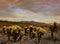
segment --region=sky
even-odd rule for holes
[[[55,21],[59,23],[60,23],[60,0],[0,0],[0,20],[14,21],[32,21],[41,22],[50,23]]]

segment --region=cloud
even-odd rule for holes
[[[60,11],[60,1],[58,0],[0,0],[0,9],[4,9],[2,10],[7,9],[13,6],[17,6],[17,7],[26,9],[30,11],[33,11],[33,13],[36,12],[34,13],[38,12],[36,13],[41,12],[49,12],[47,11],[51,12],[54,11],[52,12],[56,11],[57,13],[56,9],[59,9]]]
[[[13,6],[15,7],[11,7],[8,9],[0,11],[0,20],[5,20],[16,21],[20,21],[28,19],[29,20],[28,18],[32,17],[36,15],[35,13],[28,10],[27,10],[20,8]]]
[[[11,18],[16,18],[23,17],[23,16],[16,12],[6,11],[0,11],[0,17],[3,17],[8,18],[6,17]]]
[[[0,0],[0,19],[5,20],[16,21],[20,21],[24,20],[22,21],[26,20],[30,21],[31,20],[41,22],[49,22],[56,21],[60,22],[59,20],[60,18],[60,1],[58,0]]]

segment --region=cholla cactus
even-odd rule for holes
[[[53,24],[53,30],[56,31],[57,27],[57,23],[55,21]]]
[[[5,35],[6,33],[6,28],[8,27],[4,26],[3,25],[2,31]]]
[[[5,28],[3,28],[3,32],[5,35]]]
[[[43,34],[47,32],[44,28],[40,27],[37,31],[38,43],[39,44],[42,38],[42,36],[45,35]]]
[[[49,28],[51,32],[51,37],[53,40],[54,36],[54,32],[56,31],[57,27],[57,23],[55,21],[52,26],[51,24],[49,27]]]

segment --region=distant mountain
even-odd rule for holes
[[[46,27],[50,24],[43,23],[41,22],[29,21],[22,21],[18,22],[6,21],[1,21],[0,19],[0,25],[16,25],[14,24],[19,25],[31,25],[42,26]]]
[[[27,24],[38,25],[44,26],[48,25],[48,24],[41,22],[29,21],[21,21],[21,23]]]

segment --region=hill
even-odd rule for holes
[[[22,25],[20,26],[27,25],[33,25],[37,26],[48,27],[49,24],[44,23],[40,22],[30,21],[24,21],[16,22],[8,21],[4,21],[0,20],[0,26],[7,25],[7,26],[12,25]]]

